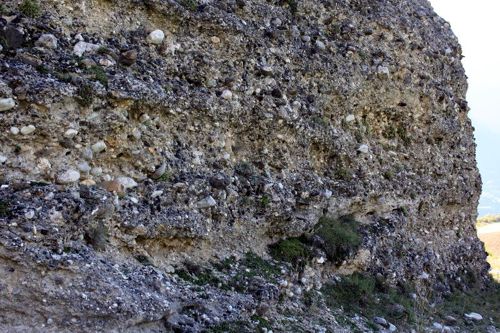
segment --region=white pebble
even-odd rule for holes
[[[35,215],[35,211],[33,210],[29,210],[29,211],[25,213],[25,218],[30,219],[32,219]]]
[[[126,189],[128,189],[133,188],[138,186],[137,182],[136,181],[129,177],[125,177],[121,176],[123,177],[117,177],[116,180],[119,183]]]
[[[16,104],[13,98],[0,98],[0,112],[9,110],[15,107],[16,105]]]
[[[24,135],[28,135],[33,133],[36,129],[36,127],[32,125],[27,125],[29,126],[25,126],[21,128],[20,132]]]
[[[439,323],[435,322],[433,324],[433,328],[438,331],[442,331],[443,329],[443,325]]]
[[[78,181],[80,178],[80,174],[77,170],[71,169],[68,170],[58,175],[57,180],[58,183],[61,184],[69,184]]]
[[[197,208],[207,208],[212,207],[217,205],[217,203],[213,197],[211,196],[209,196],[201,200],[196,204]]]
[[[93,167],[90,172],[92,175],[97,177],[102,175],[103,171],[101,167]]]
[[[226,89],[226,90],[223,91],[221,96],[223,99],[230,100],[232,99],[233,95],[231,91]]]
[[[322,264],[325,263],[326,259],[323,257],[319,257],[321,258],[317,258],[316,261],[318,264]]]
[[[10,131],[13,135],[15,135],[19,134],[20,131],[18,127],[12,127],[11,126]]]
[[[163,31],[161,30],[154,30],[148,35],[147,40],[149,42],[153,44],[161,44],[163,41],[165,37],[165,35]]]
[[[73,52],[74,54],[81,57],[84,53],[93,52],[97,51],[100,47],[100,45],[99,45],[81,41],[74,45]]]
[[[162,195],[165,192],[161,190],[156,190],[158,191],[154,191],[151,196],[153,198],[155,198]]]
[[[74,129],[68,129],[64,134],[65,137],[67,138],[71,138],[75,137],[78,133],[78,131]]]
[[[316,43],[315,42],[317,48],[321,50],[322,50],[326,49],[326,45],[321,41],[317,40]]]
[[[86,162],[84,161],[78,164],[78,168],[81,172],[86,173],[90,172],[91,168],[89,164]]]
[[[106,67],[114,66],[116,63],[115,61],[105,58],[101,59],[100,58],[99,63],[100,65]]]
[[[365,153],[365,154],[369,152],[369,148],[368,145],[364,144],[362,146],[361,144],[357,150],[358,152]]]
[[[56,49],[58,45],[58,41],[56,37],[54,35],[50,34],[42,34],[39,38],[35,43],[36,46],[51,49]]]
[[[351,115],[346,116],[345,121],[349,123],[350,122],[354,121],[355,120],[355,116],[353,114],[349,114]]]
[[[105,150],[107,147],[104,141],[99,141],[92,145],[91,148],[94,153],[99,153]]]
[[[390,73],[390,71],[388,67],[384,66],[379,66],[377,70],[379,74],[383,75],[387,75],[387,77]]]
[[[466,314],[465,313],[465,317],[468,319],[474,320],[475,321],[479,321],[483,320],[483,318],[481,314],[473,312],[470,313]]]

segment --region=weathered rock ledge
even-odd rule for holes
[[[390,286],[415,285],[442,295],[486,280],[488,266],[474,226],[481,183],[475,160],[475,145],[465,97],[467,87],[459,45],[448,24],[435,14],[427,1],[391,0],[270,1],[120,0],[43,1],[38,9],[32,2],[3,1],[0,29],[0,296],[1,332],[199,332],[233,322],[267,329],[261,317],[276,331],[350,331],[324,303],[312,314],[303,309],[306,295],[344,274],[363,271]],[[320,218],[356,220],[359,244],[339,261],[332,260],[325,246],[314,237]],[[269,245],[296,237],[303,240],[308,253],[298,266],[269,259]],[[358,329],[371,329],[359,321]]]

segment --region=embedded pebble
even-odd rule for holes
[[[165,35],[163,31],[161,30],[154,30],[148,35],[147,40],[149,43],[156,44],[161,44],[163,41],[165,37]]]
[[[26,135],[32,134],[36,129],[36,127],[32,125],[27,125],[29,126],[25,126],[21,128],[21,131],[20,129],[21,134]]]
[[[388,67],[384,66],[380,66],[377,68],[377,72],[382,75],[386,75],[386,76],[390,74],[390,71]]]
[[[165,192],[162,190],[158,190],[154,191],[151,195],[152,198],[155,198],[160,196]]]
[[[96,44],[89,43],[82,41],[81,41],[74,45],[73,52],[76,55],[81,57],[83,54],[97,51],[100,47],[100,45]]]
[[[24,216],[26,217],[24,218],[31,219],[35,216],[35,211],[33,210],[28,210],[30,211],[26,212]]]
[[[346,116],[345,121],[349,123],[350,122],[354,121],[355,120],[355,116],[353,114],[349,114],[351,115]]]
[[[98,167],[93,167],[90,171],[90,172],[92,175],[97,177],[102,175],[103,171],[102,168]]]
[[[211,196],[207,196],[207,197],[197,202],[196,206],[198,207],[196,208],[207,208],[212,207],[217,205],[217,203],[213,197]]]
[[[11,126],[10,131],[13,135],[15,135],[19,134],[20,131],[18,127],[12,127]]]
[[[117,180],[112,180],[108,181],[104,181],[101,185],[103,188],[110,192],[114,192],[118,194],[123,194],[125,193],[125,189],[123,185]]]
[[[317,40],[315,44],[317,48],[321,50],[325,50],[326,49],[326,45],[321,41]]]
[[[439,323],[435,322],[434,322],[432,326],[434,327],[432,328],[438,331],[442,331],[443,329],[443,325]]]
[[[82,162],[78,164],[78,168],[80,171],[81,172],[85,173],[89,173],[91,169],[90,165],[86,162],[84,162],[86,161]]]
[[[122,177],[117,177],[116,180],[119,183],[126,189],[134,188],[134,187],[138,186],[137,182],[131,178],[130,177],[120,176]]]
[[[130,66],[134,64],[136,62],[138,55],[138,54],[137,50],[133,49],[132,49],[124,52],[120,55],[119,62],[124,65],[126,66]]]
[[[322,264],[326,262],[326,259],[324,257],[320,257],[316,259],[316,261],[318,264]]]
[[[58,45],[58,41],[56,37],[52,34],[42,34],[35,43],[35,46],[41,47],[49,49],[56,49]]]
[[[369,152],[369,148],[368,145],[364,144],[362,146],[361,144],[357,150],[358,152],[365,153],[365,154]]]
[[[58,175],[57,180],[58,183],[61,184],[68,184],[76,182],[80,179],[80,172],[77,172],[79,171],[72,169],[70,169]]]
[[[387,327],[388,325],[388,323],[386,319],[382,317],[374,317],[373,320],[374,323],[380,325],[384,327]]]
[[[15,100],[12,98],[0,98],[0,112],[9,110],[15,107],[16,105]]]
[[[468,319],[475,321],[479,321],[483,320],[483,318],[481,314],[473,312],[465,314],[465,318]]]
[[[65,137],[67,138],[71,138],[75,137],[78,133],[78,131],[74,129],[68,129],[64,134]]]
[[[226,100],[228,100],[232,99],[233,95],[231,91],[226,89],[222,92],[221,97]]]
[[[104,141],[99,141],[97,142],[91,146],[93,152],[95,153],[99,153],[105,150],[107,147]]]

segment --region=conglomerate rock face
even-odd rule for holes
[[[247,319],[266,304],[270,315],[281,316],[273,307],[281,302],[298,302],[299,289],[312,290],[339,273],[366,271],[393,284],[423,280],[430,288],[443,292],[466,285],[472,276],[481,280],[487,271],[484,250],[475,233],[474,224],[481,183],[475,160],[475,146],[465,96],[467,85],[461,62],[461,49],[448,24],[436,15],[426,0],[221,1],[127,0],[42,1],[39,8],[18,7],[18,1],[4,2],[0,22],[0,187],[0,330],[4,332],[141,332],[167,331],[198,332],[221,323]],[[221,288],[221,283],[198,286],[180,273],[195,265],[199,269],[231,258],[246,268],[268,256],[268,245],[287,238],[308,236],[323,215],[335,218],[349,216],[358,221],[362,243],[355,253],[341,263],[324,260],[320,249],[297,277],[282,267],[275,282],[264,281],[261,276],[245,277],[244,288]],[[332,315],[322,314],[322,327],[339,332],[341,326]],[[317,323],[299,319],[296,326],[314,331]],[[231,273],[221,268],[221,281]]]

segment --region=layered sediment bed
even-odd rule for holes
[[[6,1],[0,21],[0,182],[0,287],[3,331],[159,331],[167,329],[195,332],[224,323],[247,319],[268,303],[268,317],[281,319],[277,301],[301,302],[301,293],[292,288],[315,291],[337,274],[365,272],[390,284],[417,283],[442,294],[486,278],[485,254],[474,227],[481,183],[475,160],[475,145],[465,97],[467,85],[461,62],[461,49],[448,24],[435,14],[427,1],[128,1],[45,1],[37,8],[18,6],[17,1]],[[331,260],[313,236],[321,217],[357,220],[360,245],[339,261]],[[269,245],[295,236],[305,240],[312,253],[299,268],[259,262],[269,258]],[[197,284],[210,265],[219,266],[216,283]],[[333,315],[324,314],[326,328],[341,330]],[[232,280],[240,267],[256,274]],[[302,329],[314,324],[296,317]]]

